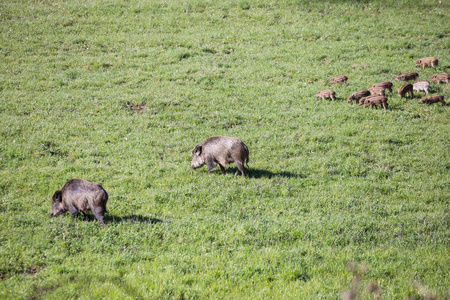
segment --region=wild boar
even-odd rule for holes
[[[208,169],[207,173],[210,173],[214,167],[218,164],[221,169],[223,174],[225,174],[225,166],[229,163],[233,163],[236,165],[237,169],[234,175],[237,176],[240,172],[244,178],[246,175],[246,170],[243,163],[246,163],[248,168],[249,152],[248,148],[240,139],[231,137],[221,136],[215,136],[207,139],[202,143],[196,146],[192,151],[192,157],[191,168],[196,169],[206,164]]]
[[[364,102],[364,107],[366,107],[370,106],[371,110],[374,107],[376,107],[381,104],[385,110],[388,108],[387,98],[383,96],[377,96],[379,95],[372,97]]]
[[[321,97],[324,101],[325,99],[326,98],[330,98],[334,101],[336,99],[335,96],[335,91],[331,90],[320,90],[322,91],[317,91],[315,97]]]
[[[392,94],[392,89],[393,83],[388,81],[383,81],[385,82],[376,83],[371,86],[371,88],[379,87],[383,87],[384,89],[388,89]]]
[[[428,58],[423,58],[416,61],[415,63],[415,67],[423,66],[423,70],[426,66],[430,66],[431,65],[433,67],[438,65],[438,59],[434,57],[426,57]]]
[[[362,97],[359,101],[359,105],[363,105],[368,101],[373,98],[380,97],[377,95],[369,95],[371,96]]]
[[[332,84],[338,83],[342,83],[342,81],[345,85],[348,78],[344,75],[339,75],[341,76],[332,77],[329,82]]]
[[[423,91],[427,94],[428,94],[430,87],[430,82],[425,80],[421,81],[416,81],[413,85],[413,90],[418,91],[416,92]]]
[[[431,104],[435,103],[440,102],[444,105],[446,105],[446,101],[445,103],[444,98],[442,95],[432,95],[434,96],[430,96],[422,98],[418,103],[425,104]]]
[[[419,76],[419,74],[414,72],[407,72],[409,73],[402,74],[396,77],[395,80],[398,81],[405,81],[416,80]]]
[[[410,97],[414,97],[413,92],[413,85],[408,83],[404,85],[398,89],[398,94],[401,98],[404,97],[406,98],[407,93],[408,95],[409,93]]]
[[[371,95],[376,95],[385,96],[385,88],[381,87],[373,87],[369,88],[369,90]]]
[[[63,187],[55,192],[52,197],[52,207],[49,216],[52,217],[57,216],[69,211],[72,217],[75,218],[80,210],[85,217],[85,220],[89,220],[89,211],[92,211],[99,223],[104,226],[104,214],[106,211],[106,204],[108,199],[108,195],[101,185],[93,182],[89,182],[81,179],[74,178],[67,181]]]
[[[449,83],[450,75],[446,73],[442,73],[440,74],[436,74],[432,75],[431,81],[437,81],[438,84],[444,82],[447,84]]]
[[[367,90],[362,90],[351,94],[348,98],[347,101],[347,103],[351,103],[354,99],[357,102],[363,97],[371,95],[369,94],[371,93]]]

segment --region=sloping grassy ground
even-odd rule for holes
[[[417,104],[422,92],[413,99],[400,99],[395,91],[404,83],[394,82],[394,94],[388,94],[390,110],[371,110],[346,103],[347,95],[411,70],[419,73],[422,80],[430,80],[432,74],[450,71],[449,2],[445,1],[260,1],[7,1],[0,3],[0,298],[23,299],[206,299],[337,299],[355,292],[361,299],[450,298],[449,203],[450,193],[449,106]],[[100,183],[109,193],[107,225],[70,219],[69,214],[49,219],[51,195],[73,176]],[[207,175],[205,168],[189,173],[190,152],[195,145],[212,135],[226,135],[241,138],[250,148],[250,173],[247,179],[233,177],[233,164],[224,177],[219,170]],[[438,68],[414,69],[414,60],[432,55],[440,60]],[[314,98],[316,90],[334,88],[339,99],[334,102]],[[442,94],[450,101],[448,85],[432,83],[432,94]],[[328,78],[344,74],[349,78],[348,85],[330,86]]]

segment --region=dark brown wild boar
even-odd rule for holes
[[[317,91],[315,97],[319,97],[325,100],[325,98],[330,98],[334,101],[336,99],[335,96],[335,91],[331,90],[320,90],[322,91]]]
[[[439,73],[441,74],[436,74],[432,75],[431,81],[437,81],[438,84],[444,82],[447,84],[449,83],[450,75],[446,73]]]
[[[415,67],[423,66],[423,70],[426,66],[430,66],[431,65],[433,67],[438,65],[438,59],[434,57],[426,57],[428,58],[423,58],[416,61],[415,63]]]
[[[385,82],[376,83],[371,86],[371,88],[379,87],[383,87],[384,89],[388,89],[392,94],[392,89],[393,83],[388,81],[383,81]]]
[[[435,103],[440,102],[444,105],[446,105],[446,101],[445,103],[444,98],[442,95],[432,95],[434,96],[430,96],[422,98],[418,103],[425,104],[431,104]]]
[[[370,91],[366,90],[362,90],[351,94],[348,98],[347,101],[347,103],[352,103],[350,102],[355,101],[357,102],[363,97],[369,96],[370,95]]]
[[[104,214],[106,211],[106,203],[108,199],[108,194],[98,183],[90,182],[80,179],[74,178],[67,181],[63,187],[55,192],[52,197],[52,207],[49,216],[52,217],[57,216],[69,211],[72,217],[75,218],[80,210],[84,215],[86,220],[89,220],[89,211],[92,211],[94,215],[101,225],[105,226],[104,219]]]
[[[237,169],[234,175],[237,176],[240,172],[244,178],[246,175],[246,171],[244,165],[245,162],[248,168],[249,152],[248,148],[240,139],[231,137],[221,136],[215,136],[207,139],[202,143],[196,146],[192,151],[192,156],[191,169],[197,169],[207,163],[208,172],[209,174],[218,163],[224,175],[225,173],[225,166],[229,163],[233,163],[236,165]]]
[[[410,97],[414,97],[413,92],[413,85],[408,83],[404,85],[398,89],[398,95],[401,97],[399,98],[405,97],[405,99],[407,94],[411,95],[410,96]]]
[[[409,73],[402,74],[396,77],[395,80],[398,81],[404,81],[417,80],[417,79],[419,76],[419,74],[414,72],[407,72]]]
[[[371,109],[374,107],[376,107],[381,104],[384,109],[386,110],[388,107],[387,98],[383,96],[377,96],[379,95],[372,97],[364,102],[364,107],[368,107],[368,105]]]
[[[338,83],[342,83],[342,81],[345,85],[347,83],[345,82],[349,79],[344,75],[339,75],[341,76],[332,77],[329,82],[332,84]]]

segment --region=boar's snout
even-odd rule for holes
[[[49,217],[55,217],[60,215],[66,212],[64,210],[59,203],[53,203],[51,210],[49,214]]]
[[[193,156],[192,161],[190,167],[191,169],[195,169],[199,168],[204,165],[204,163],[201,158],[202,157],[197,156]]]
[[[202,147],[201,145],[197,145],[192,151],[192,159],[190,168],[192,169],[196,169],[199,168],[205,164],[204,160],[201,154],[202,154]]]
[[[60,215],[64,213],[64,210],[55,211],[52,209],[49,214],[49,217],[55,217]]]
[[[51,210],[49,214],[49,217],[53,217],[58,216],[62,214],[67,210],[64,209],[64,205],[62,203],[62,194],[61,190],[59,190],[55,192],[52,197],[52,203]]]

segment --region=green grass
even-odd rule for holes
[[[450,72],[449,4],[444,1],[334,1],[151,1],[5,1],[0,5],[0,298],[23,299],[207,299],[338,299],[353,287],[361,300],[376,298],[366,287],[375,283],[382,299],[446,299],[450,297],[449,201],[450,197],[449,106],[417,104],[423,92],[410,99],[400,99],[395,91],[404,83],[394,82],[394,94],[388,94],[389,111],[346,104],[347,96],[378,81],[392,80],[401,73],[417,71],[421,80],[430,80],[432,74]],[[52,193],[73,177],[98,182],[109,192],[107,226],[70,218],[69,214],[49,219]],[[205,168],[189,172],[190,153],[194,146],[213,134],[239,137],[250,149],[249,178],[234,177],[235,165],[228,166],[224,177],[219,169],[207,175]],[[439,67],[423,69],[413,67],[416,59],[430,56],[439,58]],[[334,88],[338,99],[333,102],[313,97],[317,90]],[[441,94],[450,102],[449,86],[432,82],[432,94]],[[345,74],[349,85],[330,86],[329,77]]]

